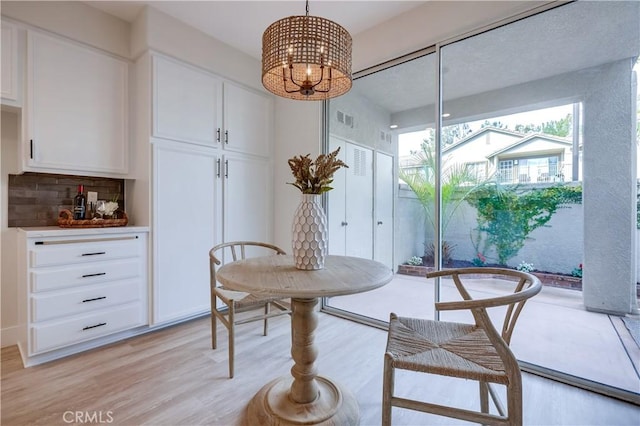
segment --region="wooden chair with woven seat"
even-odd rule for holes
[[[217,323],[218,319],[228,330],[229,350],[229,377],[234,378],[235,338],[235,325],[263,320],[263,336],[268,335],[268,319],[277,316],[291,314],[290,303],[285,299],[276,297],[260,296],[249,293],[230,290],[218,285],[216,277],[216,270],[222,263],[240,260],[253,256],[262,255],[285,255],[285,251],[274,245],[260,242],[244,241],[236,241],[216,245],[209,252],[210,264],[211,316],[212,349],[217,349]],[[258,309],[262,311],[258,314],[238,319],[235,314]],[[224,306],[218,307],[217,299],[222,302]],[[272,312],[271,307],[276,308]]]
[[[514,327],[526,301],[540,291],[541,284],[538,278],[525,272],[499,268],[461,268],[428,273],[426,278],[451,277],[463,300],[436,303],[435,308],[439,311],[469,310],[473,317],[473,323],[463,323],[399,317],[395,313],[391,314],[384,364],[382,426],[391,425],[392,406],[485,424],[522,425],[522,393],[521,372],[516,358],[509,347]],[[475,380],[479,382],[481,410],[477,411],[402,398],[394,395],[396,369]],[[469,279],[480,279],[485,283],[484,279],[491,279],[492,286],[496,285],[514,287],[513,292],[493,297],[473,299],[469,292]],[[498,331],[489,316],[487,309],[501,306],[506,312]],[[504,385],[506,389],[507,406],[505,411],[493,384]],[[489,413],[489,394],[495,404],[498,414]],[[463,276],[467,285],[463,284]]]

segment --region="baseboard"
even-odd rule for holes
[[[19,339],[19,326],[11,326],[13,327],[8,327],[0,329],[0,347],[4,348],[9,346],[16,345]]]

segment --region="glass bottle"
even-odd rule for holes
[[[83,192],[84,192],[84,187],[81,183],[78,187],[78,192],[73,201],[73,216],[74,220],[81,220],[85,219],[86,207],[86,197]]]

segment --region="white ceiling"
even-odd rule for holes
[[[258,59],[261,55],[262,33],[272,22],[288,16],[305,14],[305,2],[301,0],[272,1],[268,0],[254,1],[237,0],[235,1],[86,1],[89,5],[129,22],[133,21],[145,5],[155,8],[232,46]],[[318,16],[335,21],[354,35],[420,5],[425,1],[404,1],[360,0],[354,1],[312,0],[309,5],[310,15]]]

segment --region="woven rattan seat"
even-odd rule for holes
[[[390,323],[390,330],[387,348],[387,352],[393,355],[393,363],[395,368],[462,378],[487,381],[504,384],[508,381],[501,358],[482,329],[472,325],[398,317],[392,313]]]
[[[541,283],[535,276],[523,272],[497,268],[462,268],[430,273],[426,277],[443,277],[452,279],[463,300],[459,301],[436,303],[436,310],[470,310],[474,319],[473,324],[440,321],[403,317],[391,313],[384,369],[382,426],[390,425],[392,406],[416,410],[486,424],[522,425],[522,403],[521,372],[515,357],[508,347],[516,321],[526,301],[540,291]],[[480,412],[401,398],[394,395],[396,369],[474,380],[480,383]],[[491,298],[473,299],[462,281],[462,277],[476,280],[480,278],[489,279],[494,283],[498,280],[514,291]],[[498,333],[486,309],[500,306],[508,308]],[[505,386],[507,395],[507,409],[505,410],[492,387],[491,383]],[[489,413],[489,393],[494,401],[498,414]]]
[[[235,325],[262,320],[264,322],[263,329],[263,335],[268,335],[268,319],[277,316],[290,314],[290,302],[286,299],[270,296],[260,296],[250,293],[231,290],[218,285],[216,277],[216,268],[224,262],[230,262],[244,259],[251,255],[285,255],[284,251],[278,247],[267,243],[246,241],[237,241],[217,245],[209,251],[210,265],[212,349],[217,349],[217,322],[219,321],[228,329],[229,351],[229,377],[233,379],[234,373],[235,345]],[[259,309],[263,310],[260,313],[239,319],[235,314]]]

